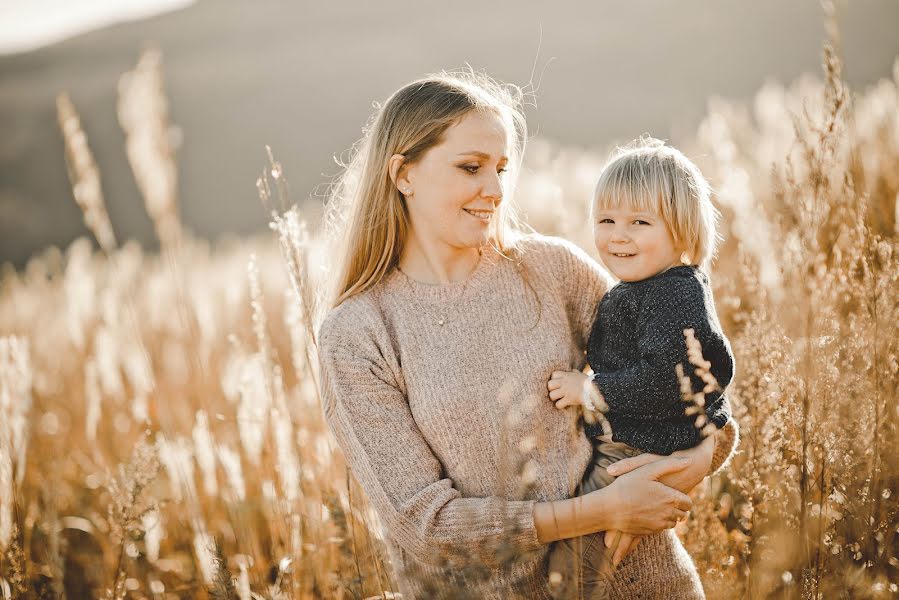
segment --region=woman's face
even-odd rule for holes
[[[418,237],[457,249],[481,247],[487,243],[504,193],[504,172],[508,162],[509,138],[506,126],[497,114],[472,111],[446,130],[441,142],[424,153],[420,160],[406,168],[398,184],[399,190],[406,195],[409,214],[413,230]]]

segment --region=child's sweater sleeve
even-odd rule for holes
[[[685,374],[691,375],[694,391],[702,390],[703,384],[693,373],[695,368],[689,363],[683,330],[692,328],[720,388],[727,386],[733,377],[734,363],[729,344],[720,329],[710,292],[694,277],[664,276],[650,283],[641,302],[637,326],[637,344],[638,354],[627,368],[616,371],[595,373],[593,379],[613,413],[626,418],[648,421],[666,421],[684,417],[686,406],[682,400],[675,366],[681,364]],[[727,403],[720,391],[705,396],[707,410]],[[715,424],[720,428],[728,419],[727,411],[712,410],[718,417]]]

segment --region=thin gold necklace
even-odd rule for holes
[[[448,306],[442,306],[442,311],[438,313],[437,324],[442,327],[446,325],[449,321],[449,316],[465,295],[469,284],[475,273],[479,268],[483,253],[481,249],[478,249],[478,261],[463,283],[462,288],[457,298]],[[412,278],[397,265],[397,269],[405,276],[406,284],[410,291],[410,294],[420,310],[425,314],[424,306],[419,299],[412,283]],[[436,305],[431,306],[436,308]]]

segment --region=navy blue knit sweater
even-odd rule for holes
[[[647,452],[663,454],[696,446],[703,437],[694,424],[695,415],[687,416],[675,370],[675,364],[683,364],[684,373],[691,375],[695,392],[701,390],[704,384],[693,373],[695,368],[688,361],[683,329],[692,328],[720,388],[724,389],[733,379],[734,361],[730,345],[721,329],[707,276],[695,266],[677,266],[642,281],[618,283],[601,299],[588,343],[588,360],[594,372],[594,380],[610,409],[606,416],[612,428],[613,439]],[[720,429],[730,417],[730,405],[721,390],[706,395],[706,415]],[[587,434],[593,438],[603,434],[599,427],[586,425]]]

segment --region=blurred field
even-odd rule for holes
[[[308,212],[320,206],[322,183],[338,170],[332,158],[352,145],[374,102],[420,74],[471,64],[504,81],[524,84],[532,80],[538,87],[537,108],[528,111],[529,127],[534,133],[565,144],[602,152],[605,143],[626,141],[644,132],[679,140],[696,129],[712,94],[747,100],[769,79],[787,82],[816,69],[825,32],[819,0],[725,0],[557,1],[525,0],[483,3],[476,9],[451,10],[439,3],[420,3],[411,13],[405,0],[355,1],[335,3],[268,0],[258,3],[199,0],[183,10],[96,30],[26,54],[0,57],[0,263],[10,261],[19,268],[49,244],[67,246],[85,231],[69,195],[60,136],[54,120],[56,94],[65,89],[75,102],[102,173],[110,218],[120,238],[138,240],[144,249],[158,246],[122,149],[123,137],[116,121],[117,81],[149,43],[163,51],[179,165],[180,219],[203,239],[215,239],[227,232],[246,235],[265,230],[267,215],[258,209],[253,188],[262,147],[270,144],[289,174],[295,193],[291,198]],[[893,0],[837,1],[847,81],[860,89],[888,74],[899,51],[899,4]]]
[[[0,598],[365,598],[396,589],[379,544],[376,520],[326,432],[319,409],[311,323],[317,314],[314,300],[326,267],[326,244],[312,222],[308,235],[297,212],[279,213],[275,235],[212,246],[194,239],[178,220],[176,169],[166,141],[167,113],[157,65],[150,54],[128,78],[129,85],[149,93],[133,95],[123,86],[119,109],[129,160],[163,248],[157,256],[117,241],[109,224],[95,167],[74,107],[62,96],[58,105],[75,195],[102,250],[83,240],[32,258],[23,272],[4,271],[0,291]],[[710,598],[890,598],[899,595],[899,457],[897,453],[897,208],[899,173],[899,61],[891,78],[855,95],[843,86],[838,60],[826,53],[823,73],[783,87],[768,84],[749,105],[716,101],[685,149],[711,180],[725,218],[725,241],[714,274],[718,307],[738,358],[739,372],[730,394],[743,434],[739,455],[726,473],[701,486],[682,536],[697,563]],[[592,251],[585,204],[605,157],[536,140],[529,149],[516,198],[529,224],[539,231],[569,238]],[[271,162],[260,180],[261,193],[279,205],[285,173]]]

